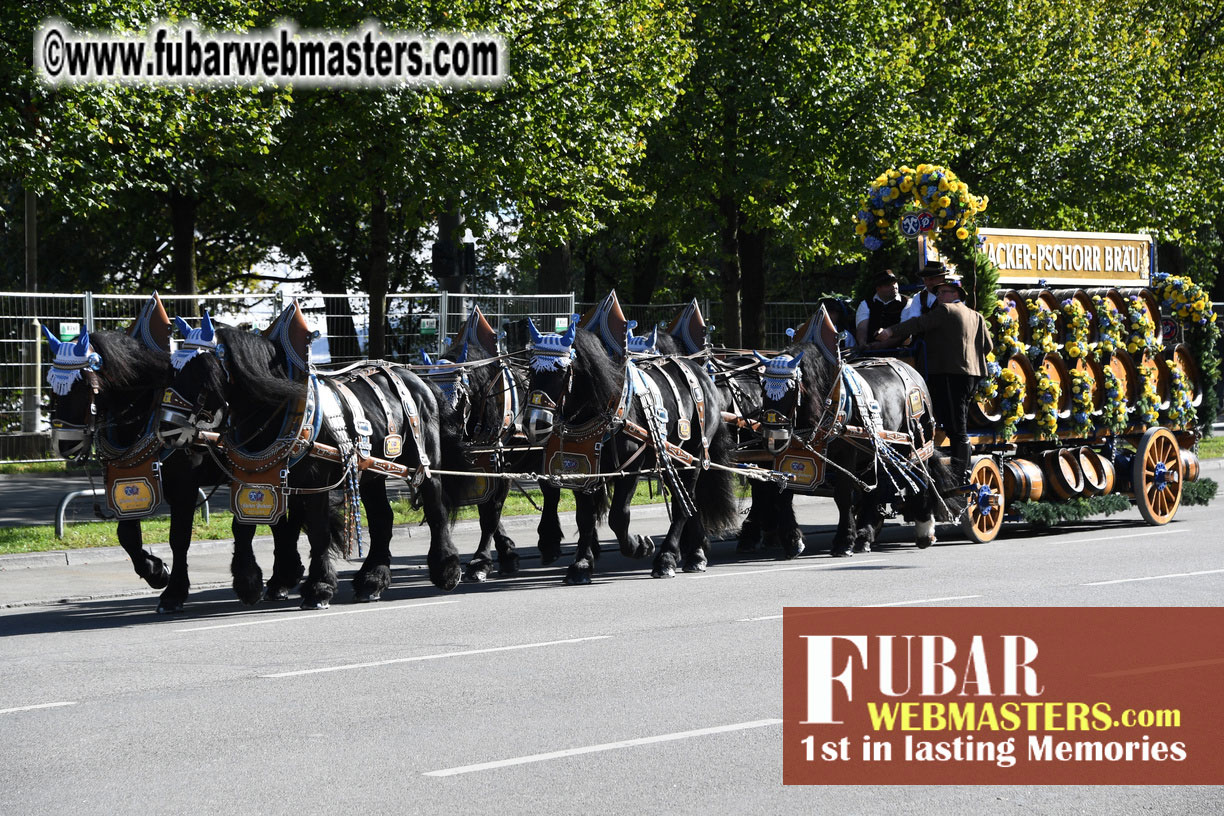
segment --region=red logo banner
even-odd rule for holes
[[[1224,608],[786,608],[784,616],[784,784],[1223,784],[1224,752],[1218,744],[1224,721],[1219,695],[1224,691]]]

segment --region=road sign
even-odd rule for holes
[[[902,216],[900,223],[900,228],[903,235],[907,238],[915,238],[921,233],[921,220],[917,214],[911,213]]]

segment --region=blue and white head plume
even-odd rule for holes
[[[76,341],[60,342],[43,324],[42,328],[53,355],[53,362],[48,372],[47,381],[54,393],[59,396],[66,396],[70,391],[73,384],[80,379],[85,368],[96,371],[101,368],[102,358],[90,345],[88,329],[83,330]]]
[[[648,335],[636,336],[633,334],[633,330],[638,325],[636,321],[631,320],[628,324],[628,349],[631,353],[644,354],[657,354],[658,327],[656,325]]]
[[[179,316],[174,317],[175,324],[185,338],[178,349],[171,354],[171,364],[176,371],[183,368],[189,360],[200,354],[217,351],[216,333],[208,310],[204,311],[200,328],[192,329],[189,324]]]
[[[528,325],[531,336],[530,353],[530,365],[533,370],[540,372],[547,372],[567,368],[576,355],[572,347],[578,327],[577,323],[579,315],[575,314],[571,316],[569,327],[564,334],[551,333],[541,334],[532,320],[528,318]]]
[[[784,353],[768,360],[759,354],[754,352],[758,359],[766,365],[762,380],[765,396],[774,401],[781,400],[791,388],[795,387],[797,383],[797,370],[805,352],[801,351],[793,357]]]

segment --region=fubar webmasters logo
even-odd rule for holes
[[[1224,781],[1224,753],[1216,747],[1224,720],[1215,699],[1224,687],[1224,608],[1146,608],[840,609],[786,608],[784,618],[784,783],[789,784],[1219,784]]]

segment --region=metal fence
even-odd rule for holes
[[[49,448],[48,429],[49,392],[43,386],[50,360],[40,329],[41,325],[63,340],[75,338],[81,330],[125,330],[148,299],[148,295],[124,295],[0,292],[0,460],[37,461],[57,458]],[[459,330],[471,307],[476,304],[499,331],[529,316],[541,327],[555,328],[574,311],[574,296],[464,295],[444,293],[394,293],[386,299],[386,358],[416,363],[421,349],[434,353],[444,350],[444,340]],[[365,359],[369,333],[369,299],[367,295],[333,294],[309,294],[297,296],[312,329],[320,333],[311,350],[312,360],[326,366]],[[198,297],[168,295],[161,297],[170,316],[180,315],[194,323],[196,310],[207,309],[219,324],[254,329],[266,327],[288,301],[282,291]]]

